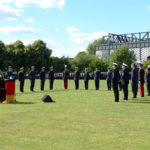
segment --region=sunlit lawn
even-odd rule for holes
[[[121,100],[120,103],[113,103],[114,96],[112,91],[107,91],[105,80],[100,82],[100,90],[96,91],[94,87],[94,81],[90,81],[89,90],[85,92],[83,81],[80,81],[80,90],[74,90],[74,82],[69,80],[69,90],[63,90],[63,81],[59,80],[55,81],[53,91],[49,91],[49,83],[47,80],[44,93],[40,91],[40,83],[38,79],[36,82],[35,92],[31,93],[29,90],[29,81],[27,80],[25,84],[25,93],[21,94],[19,91],[19,84],[17,80],[16,96],[18,102],[15,104],[0,104],[0,150],[150,150],[150,97],[145,96],[143,99],[139,97],[135,100],[131,99],[132,93],[130,93],[128,102]],[[41,99],[45,94],[49,94],[57,103],[42,103]],[[120,95],[122,99],[123,97],[122,91]]]

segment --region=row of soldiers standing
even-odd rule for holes
[[[111,88],[111,84],[112,84],[115,97],[115,102],[119,102],[119,92],[118,88],[119,82],[120,81],[122,86],[124,95],[124,99],[122,100],[128,100],[128,86],[130,77],[128,69],[127,64],[123,63],[122,67],[122,71],[121,76],[117,67],[118,66],[117,63],[113,63],[113,70],[111,74],[110,69],[108,70],[107,75],[107,82],[108,90],[112,89]],[[131,64],[132,71],[131,72],[131,85],[133,96],[133,98],[136,98],[137,96],[138,88],[138,84],[139,82],[140,96],[143,97],[144,97],[144,85],[146,79],[146,84],[148,96],[150,96],[150,66],[148,67],[146,72],[144,72],[143,66],[144,65],[140,63],[139,66],[139,70],[137,70],[135,63]]]
[[[35,67],[33,66],[32,65],[31,70],[29,73],[30,85],[30,91],[34,91],[34,87],[35,83],[36,75]],[[18,74],[18,78],[20,82],[20,91],[23,92],[24,92],[24,88],[25,74],[24,67],[22,67],[21,69],[20,67],[20,72]],[[70,73],[71,72],[67,69],[67,65],[65,65],[63,73],[64,87],[64,89],[68,89],[68,81]],[[41,70],[39,78],[40,78],[40,86],[42,92],[44,90],[45,80],[46,73],[45,71],[45,67],[42,67]],[[93,72],[95,82],[95,86],[96,90],[99,90],[99,81],[101,76],[101,72],[97,69],[99,68],[97,66],[96,69],[94,73]],[[75,70],[73,76],[75,83],[75,89],[77,90],[79,89],[79,85],[80,73],[78,70],[78,67],[75,67]],[[53,67],[50,67],[50,72],[49,70],[48,76],[50,83],[50,90],[54,89],[53,88],[53,85],[55,77],[54,75],[54,71]],[[84,79],[85,90],[88,90],[89,84],[90,75],[88,71],[88,68],[85,68]],[[6,78],[8,78],[9,79],[13,77],[13,70],[11,66],[10,67],[9,65],[8,70],[6,73]]]
[[[123,89],[124,95],[124,100],[128,100],[128,89],[129,79],[130,77],[127,65],[125,64],[122,65],[122,71],[121,76],[117,67],[118,65],[115,63],[113,63],[113,71],[111,72],[109,67],[107,74],[107,79],[106,77],[108,90],[111,90],[111,85],[112,85],[115,96],[115,102],[118,102],[119,100],[119,92],[118,88],[119,82],[119,80]],[[141,67],[144,65],[140,64],[139,65],[139,70],[136,69],[136,65],[134,64],[131,65],[132,70],[131,73],[131,85],[133,94],[133,98],[137,98],[138,84],[139,82],[139,85],[141,97],[144,97],[144,82],[145,82],[144,77],[144,75],[146,79],[147,91],[149,96],[150,94],[150,67],[148,68],[147,69],[146,74],[144,73],[144,69]],[[31,82],[30,85],[30,90],[34,92],[34,88],[36,76],[35,68],[33,65],[29,74],[29,78]],[[24,92],[24,86],[25,74],[24,69],[22,66],[18,75],[20,83],[20,91],[23,92]],[[99,81],[101,76],[101,72],[99,70],[97,66],[96,69],[94,73],[93,73],[95,84],[96,91],[97,90],[99,90]],[[68,88],[68,82],[70,71],[68,70],[66,65],[65,65],[63,73],[64,86],[64,90]],[[75,67],[74,76],[75,85],[75,89],[78,90],[79,88],[80,71],[79,73],[78,68],[79,67]],[[40,74],[40,78],[41,84],[40,84],[42,92],[44,90],[45,80],[45,67],[42,67]],[[52,90],[55,77],[54,76],[54,71],[53,67],[50,67],[50,70],[48,76],[49,76],[50,86],[50,90]],[[89,71],[88,73],[88,68],[85,68],[84,79],[84,81],[85,89],[88,90],[88,82],[90,78]],[[13,76],[12,67],[10,66],[9,65],[7,73],[7,77],[9,77]]]

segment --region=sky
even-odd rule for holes
[[[21,40],[26,45],[33,43],[33,41],[38,40],[42,40],[46,42],[48,47],[53,50],[52,55],[60,57],[64,56],[67,57],[72,57],[76,56],[78,52],[82,51],[86,51],[88,44],[101,37],[110,33],[114,33],[118,34],[150,31],[150,0],[0,0],[0,40],[7,44],[13,43],[17,40]]]

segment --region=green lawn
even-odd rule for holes
[[[21,94],[19,91],[19,84],[17,80],[17,89],[16,91],[18,104],[0,104],[0,150],[150,150],[150,97],[141,98],[139,97],[135,100],[131,99],[132,94],[130,91],[129,100],[127,101],[120,101],[120,103],[113,103],[114,96],[112,91],[106,91],[106,81],[101,81],[100,86],[100,90],[96,91],[94,87],[94,81],[90,81],[89,90],[85,92],[83,81],[80,81],[80,90],[74,90],[74,82],[69,80],[69,90],[63,90],[63,81],[59,80],[55,81],[53,91],[49,91],[49,82],[46,80],[45,92],[41,92],[40,90],[39,80],[37,80],[35,86],[35,92],[31,93],[29,90],[29,81],[26,81],[25,86],[25,93]],[[57,103],[42,103],[41,99],[45,94],[49,94]],[[122,92],[120,92],[120,98],[124,98]]]

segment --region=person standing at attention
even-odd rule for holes
[[[74,76],[73,74],[75,83],[75,89],[78,90],[79,89],[79,85],[80,73],[78,70],[78,67],[75,67]]]
[[[63,73],[64,87],[65,90],[68,89],[68,84],[69,74],[69,70],[67,69],[67,65],[65,65]]]
[[[94,77],[95,85],[96,90],[99,90],[99,82],[101,74],[101,73],[98,68],[97,66],[96,69],[94,73]]]
[[[112,76],[112,85],[114,93],[115,99],[114,103],[115,102],[119,102],[119,94],[118,85],[120,78],[120,76],[118,68],[117,69],[118,64],[117,63],[113,63],[112,69],[113,67]]]
[[[50,88],[50,90],[53,90],[53,85],[55,77],[54,76],[54,71],[53,66],[50,67],[49,76]]]

